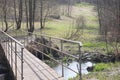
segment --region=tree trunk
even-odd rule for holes
[[[43,26],[43,0],[39,0],[41,1],[40,4],[41,4],[40,9],[40,29],[41,29],[45,28]]]
[[[5,31],[4,29],[5,33],[8,29],[8,25],[6,17],[7,17],[7,6],[6,8],[7,3],[6,0],[4,1],[3,12],[4,19],[5,27]]]

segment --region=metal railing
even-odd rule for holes
[[[13,41],[15,43],[14,46],[15,44],[14,51],[15,49],[15,54],[17,53],[16,48],[17,48],[16,44],[17,45],[21,46],[21,80],[23,79],[23,52],[24,46],[28,46],[29,43],[32,42],[33,42],[38,45],[42,47],[42,48],[49,49],[49,53],[51,54],[53,49],[54,51],[58,52],[61,56],[61,60],[57,60],[53,57],[45,53],[42,49],[40,50],[37,48],[29,45],[30,49],[31,48],[36,51],[40,53],[42,53],[42,58],[44,61],[44,56],[46,56],[52,60],[58,63],[59,65],[60,63],[62,67],[61,72],[62,77],[64,77],[64,68],[66,68],[79,75],[80,76],[79,80],[82,80],[82,71],[81,67],[82,61],[81,59],[82,55],[81,51],[82,43],[78,41],[66,40],[67,39],[58,38],[46,35],[41,34],[39,35],[31,33],[25,32],[27,31],[23,31],[22,30],[21,35],[17,34],[19,33],[14,33],[14,35],[9,36],[9,35],[3,32],[2,32],[5,36],[3,37],[5,41],[8,48],[9,50],[9,46],[11,49],[13,45]],[[76,66],[78,70],[78,71],[75,70],[71,68],[64,64],[64,60],[63,62],[64,56],[70,57],[75,59],[76,61],[77,59],[78,65],[76,65]],[[49,44],[48,45],[44,44],[44,40],[41,41],[43,42],[38,42],[34,40],[38,38],[42,38],[40,39],[45,38],[47,41],[48,39]],[[58,49],[57,49],[52,46],[54,44],[58,44],[56,45],[60,48]],[[22,36],[22,39],[18,39],[19,35],[20,37],[22,35],[25,37],[23,38]],[[72,53],[78,54],[78,56],[76,56]],[[71,49],[69,49],[65,47],[69,47]],[[17,38],[18,40],[18,41],[16,40]],[[27,35],[30,34],[32,35]],[[13,51],[12,49],[10,50]],[[11,34],[10,32],[9,34]],[[24,36],[25,34],[26,36]],[[11,46],[10,45],[11,42]]]
[[[3,49],[4,49],[7,60],[8,60],[12,70],[14,71],[14,75],[16,80],[17,80],[17,77],[21,77],[18,79],[23,80],[24,76],[23,78],[23,61],[24,63],[23,59],[23,55],[24,45],[22,44],[17,40],[13,38],[13,37],[2,31],[0,31],[1,35],[0,33],[0,42],[2,46],[3,44]],[[19,70],[18,66],[18,60],[20,60],[20,64],[19,64],[21,67]]]
[[[54,50],[59,53],[60,53],[61,57],[62,55],[62,60],[60,61],[57,60],[53,57],[52,57],[44,52],[43,50],[39,50],[39,49],[29,45],[29,47],[30,47],[34,50],[40,53],[42,53],[42,55],[44,55],[51,59],[52,60],[58,63],[59,64],[61,64],[62,68],[62,77],[64,77],[64,68],[66,68],[72,71],[80,76],[79,80],[82,80],[82,71],[81,66],[82,62],[81,58],[82,60],[82,55],[81,51],[82,43],[78,41],[74,41],[60,38],[50,36],[41,34],[37,35],[39,34],[35,34],[22,31],[22,33],[28,35],[26,34],[31,34],[30,36],[26,36],[24,39],[23,41],[22,39],[22,43],[24,43],[24,45],[31,43],[29,42],[34,42],[34,43],[43,47],[44,48],[49,49],[49,52],[51,55],[52,51],[53,50]],[[78,61],[79,65],[75,66],[78,68],[78,71],[76,71],[73,69],[72,69],[65,65],[64,64],[63,60],[64,56],[67,56],[73,58]],[[47,41],[48,39],[49,44],[47,46],[44,42],[44,40],[40,42],[35,41],[35,39],[36,39],[38,38],[42,38],[40,39],[45,38]],[[76,48],[77,50],[72,52],[68,50],[65,49],[65,46],[70,46],[68,47],[74,46],[71,48]],[[57,49],[52,46],[52,44],[57,44],[57,46],[61,49]],[[79,55],[77,56],[76,56],[73,54],[71,54],[75,52],[75,53]],[[41,58],[44,59],[44,57]]]

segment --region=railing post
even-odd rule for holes
[[[12,52],[13,48],[12,43],[12,38],[11,41],[11,66],[13,70],[13,53]]]
[[[25,47],[25,40],[26,38],[24,36],[24,41],[23,42]]]
[[[51,45],[52,40],[51,42],[51,37],[49,37],[49,41],[50,45],[49,43],[50,50],[50,54],[52,54],[51,50],[52,44]]]
[[[5,46],[6,50],[6,58],[7,56],[7,51],[8,53],[7,44],[7,38],[9,37],[6,37],[6,48]]]
[[[34,40],[37,39],[37,35],[35,33],[34,38]],[[35,56],[38,57],[38,54],[36,50],[35,52]]]
[[[15,41],[15,79],[17,80],[17,45]]]
[[[64,71],[63,60],[63,52],[62,54],[62,77],[64,77]],[[63,50],[63,41],[61,39],[61,53]]]
[[[10,61],[10,39],[9,37],[8,44],[8,50],[9,48],[8,55],[8,61]]]
[[[9,56],[8,52],[9,54],[9,36],[7,39],[7,47],[6,45],[7,49],[6,57],[8,60],[8,54]]]
[[[28,40],[29,36],[27,36],[27,37],[27,45],[29,42]]]
[[[23,57],[23,52],[24,48],[22,46],[21,51],[21,80],[23,80],[24,79],[23,74],[23,62],[24,64]]]
[[[42,44],[44,44],[43,38],[45,37],[41,36]],[[44,46],[42,45],[41,44],[42,48],[42,53],[44,51]],[[42,55],[42,60],[44,60],[44,55],[45,54],[41,53]]]
[[[82,62],[82,58],[81,60],[82,56],[81,50],[82,44],[80,42],[78,46],[79,46],[79,70],[78,68],[79,72],[79,76],[80,76],[79,80],[82,80],[82,70],[81,66]]]

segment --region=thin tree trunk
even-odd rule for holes
[[[41,4],[40,9],[40,29],[41,29],[45,28],[43,26],[43,0],[39,0],[41,1],[40,4]]]
[[[13,4],[14,2],[14,13],[16,25],[16,28],[17,30],[21,28],[22,17],[23,13],[23,1],[21,0],[19,0],[18,4],[19,6],[18,11],[19,9],[19,16],[17,18],[17,10],[16,5],[16,1],[14,0]]]
[[[5,27],[5,31],[4,29],[5,33],[8,29],[8,25],[6,17],[7,17],[7,6],[6,8],[7,3],[6,0],[4,2],[3,11],[4,19]]]
[[[26,11],[25,9],[26,15],[26,25],[28,31],[28,11],[27,0],[25,0],[25,5]]]
[[[21,0],[19,0],[19,15],[17,23],[17,30],[21,28],[22,17],[23,13],[23,1]]]

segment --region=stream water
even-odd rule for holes
[[[77,74],[70,70],[64,67],[64,76],[65,80],[69,80],[67,79],[75,77],[77,76]],[[85,62],[87,63],[82,63],[81,67],[82,65],[82,74],[88,74],[90,72],[87,71],[87,67],[89,67],[93,65],[93,63],[89,62]],[[78,62],[74,61],[68,65],[68,67],[76,71],[77,73],[78,71],[77,67],[78,63]],[[58,74],[62,74],[62,66],[61,65],[57,65],[57,66],[53,68]]]
[[[5,73],[3,72],[4,66],[3,68],[2,64],[0,64],[0,80],[5,80]]]

